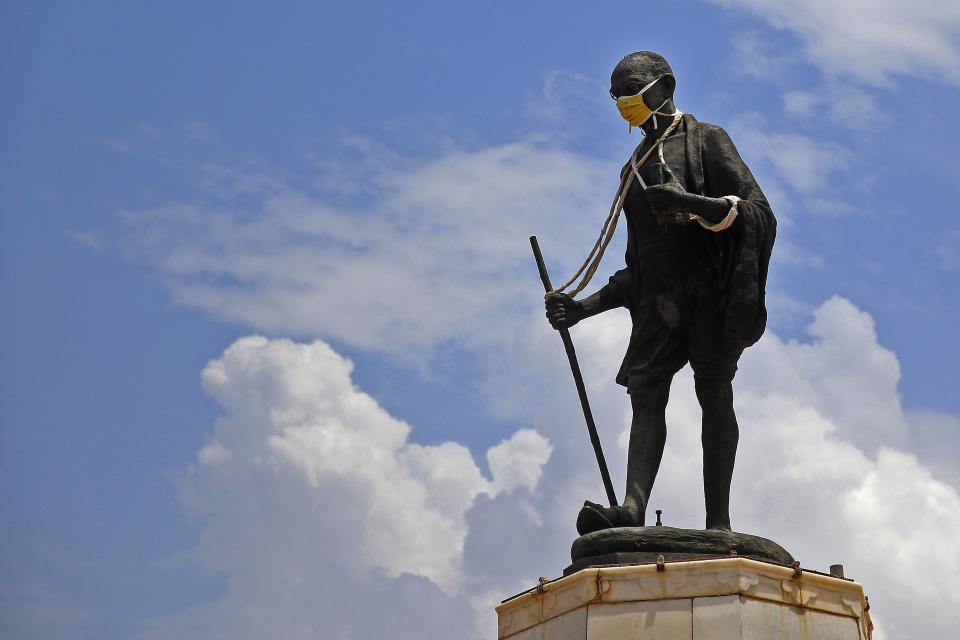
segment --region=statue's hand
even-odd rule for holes
[[[683,217],[678,215],[689,211],[690,205],[688,193],[677,184],[667,183],[667,184],[648,186],[644,192],[654,215],[661,220],[681,222]]]
[[[571,327],[576,324],[585,317],[585,313],[582,303],[571,298],[565,294],[561,293],[550,297],[545,301],[546,312],[546,316],[553,328],[557,330]]]

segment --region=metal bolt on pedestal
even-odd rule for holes
[[[658,509],[655,512],[657,517],[656,524],[656,526],[662,526],[661,518],[662,512],[662,510]]]

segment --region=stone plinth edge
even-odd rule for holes
[[[730,556],[733,551],[739,556],[790,566],[794,563],[793,557],[782,547],[769,539],[749,534],[718,530],[687,529],[663,526],[611,528],[584,535],[575,540],[571,549],[572,565],[563,573],[568,574],[590,566],[655,562],[658,555],[663,555],[666,560],[691,560]]]
[[[503,640],[566,614],[598,605],[659,600],[676,600],[739,595],[741,599],[820,612],[854,619],[859,640],[870,640],[872,628],[862,585],[849,580],[776,565],[740,557],[716,559],[641,565],[589,568],[543,584],[506,601],[497,607],[499,639]]]

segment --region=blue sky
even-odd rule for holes
[[[816,412],[840,463],[883,485],[888,476],[913,477],[936,498],[920,513],[908,486],[891,501],[905,511],[876,518],[879,529],[914,519],[936,528],[956,525],[960,409],[955,380],[960,228],[955,216],[960,68],[960,11],[933,3],[849,2],[826,17],[822,2],[672,2],[668,11],[610,3],[198,3],[6,3],[0,13],[0,214],[0,524],[0,625],[13,637],[129,638],[238,636],[245,599],[272,582],[246,560],[290,530],[319,541],[303,565],[345,575],[359,588],[380,575],[418,604],[477,616],[482,631],[491,602],[562,568],[577,503],[597,489],[556,338],[537,322],[538,286],[525,238],[538,233],[556,279],[575,265],[603,218],[620,164],[636,144],[606,94],[608,73],[623,54],[642,48],[662,52],[676,69],[678,107],[728,129],[782,221],[770,279],[771,334],[749,362],[783,383],[743,379],[744,398],[786,398],[802,425]],[[378,409],[355,419],[376,426],[387,414],[413,430],[383,450],[428,498],[410,510],[461,499],[462,510],[439,511],[451,550],[447,564],[421,571],[344,543],[364,525],[300,519],[303,511],[331,512],[345,493],[323,489],[341,481],[369,487],[357,504],[375,503],[381,483],[323,466],[323,452],[281,458],[311,479],[299,494],[251,462],[240,475],[203,476],[234,436],[233,460],[260,460],[254,434],[269,422],[281,407],[334,418],[289,389],[294,371],[335,400],[353,383]],[[626,401],[613,385],[624,318],[575,331],[598,402],[607,402],[605,444],[616,449]],[[880,582],[884,546],[839,560],[845,541],[795,541],[816,569],[841,560]],[[456,496],[437,486],[415,460],[434,451],[474,465]],[[228,557],[229,528],[249,525],[242,504],[283,505],[299,501],[303,509],[278,510]],[[788,530],[790,506],[758,497],[741,508],[747,524]],[[821,471],[816,491],[836,490],[851,518],[872,486]],[[916,621],[896,611],[916,601],[880,591],[881,634],[894,639]],[[540,555],[483,533],[484,529],[550,531],[565,523]],[[677,476],[663,481],[663,498],[694,527],[699,496]],[[303,618],[287,636],[316,637],[325,612],[291,613],[265,602],[263,620]],[[384,620],[360,623],[344,613],[336,637],[372,638]],[[295,602],[330,586],[308,581],[290,591]],[[363,570],[356,576],[335,559],[353,553]],[[493,573],[497,554],[526,559]],[[265,378],[238,374],[260,357]],[[945,637],[947,626],[927,621],[927,637]],[[263,398],[264,418],[242,401],[246,396]],[[518,460],[543,472],[530,477],[509,466]],[[797,479],[783,494],[803,504]],[[370,427],[368,445],[387,432]],[[618,269],[618,250],[602,269]],[[266,344],[236,341],[256,333]]]

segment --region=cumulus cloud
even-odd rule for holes
[[[312,504],[327,502],[330,527],[363,525],[359,537],[353,537],[357,562],[382,569],[389,577],[407,573],[421,576],[452,592],[458,587],[458,565],[466,532],[463,517],[479,495],[535,488],[552,447],[538,432],[524,429],[487,451],[493,480],[486,480],[466,447],[453,442],[427,447],[409,442],[410,426],[386,413],[372,398],[355,388],[351,383],[352,364],[322,342],[299,344],[289,341],[250,337],[239,340],[205,368],[202,378],[205,391],[220,403],[226,412],[185,478],[192,506],[205,515],[204,488],[230,478],[235,469],[254,471],[261,481],[296,485],[298,492],[313,493]],[[323,529],[313,532],[322,537]]]
[[[960,490],[960,466],[957,462],[960,458],[960,415],[930,411],[907,412],[906,418],[909,428],[909,446],[938,477],[951,483]]]
[[[924,0],[907,4],[893,0],[852,0],[838,4],[827,0],[803,0],[796,2],[780,2],[776,0],[710,0],[720,6],[746,9],[776,28],[793,33],[801,42],[808,59],[830,77],[847,78],[874,85],[887,84],[894,76],[916,76],[955,83],[960,82],[960,8],[954,3]]]
[[[303,344],[254,336],[238,340],[202,371],[203,388],[225,410],[194,463],[179,479],[182,502],[201,526],[202,535],[194,556],[203,566],[228,576],[228,592],[220,602],[151,628],[147,637],[183,634],[210,637],[295,637],[298,629],[314,634],[330,622],[341,631],[329,637],[366,637],[355,630],[375,623],[351,620],[363,611],[340,595],[324,606],[324,595],[350,584],[362,591],[362,601],[378,607],[377,584],[381,598],[429,602],[445,608],[463,587],[462,561],[467,530],[465,515],[479,498],[513,500],[512,493],[535,491],[552,448],[549,441],[532,429],[523,429],[486,452],[492,477],[487,480],[467,448],[453,441],[427,447],[410,441],[411,426],[391,416],[351,383],[352,364],[321,341]],[[350,615],[330,607],[348,607]]]
[[[490,470],[494,478],[491,489],[494,494],[504,491],[508,492],[518,488],[524,488],[532,491],[537,485],[542,475],[543,466],[549,457],[552,450],[551,443],[534,430],[526,429],[516,432],[513,436],[488,450],[487,459]]]
[[[841,437],[870,452],[880,445],[903,447],[905,443],[907,427],[897,388],[901,370],[895,354],[878,344],[873,318],[843,298],[833,297],[814,311],[814,320],[807,330],[816,341],[809,344],[794,340],[786,343],[771,339],[758,348],[759,355],[750,352],[743,376],[761,388],[776,389],[778,393],[798,401],[824,415],[842,431]]]
[[[565,564],[580,498],[601,499],[602,490],[558,340],[540,317],[530,317],[516,331],[510,375],[496,376],[502,386],[486,390],[508,404],[510,394],[534,393],[543,400],[528,410],[537,430],[523,429],[485,452],[491,477],[484,476],[468,449],[454,442],[427,447],[410,441],[411,427],[389,415],[351,382],[351,364],[320,341],[308,344],[254,337],[239,340],[204,370],[203,385],[226,412],[181,480],[182,498],[202,529],[195,560],[226,577],[226,592],[217,602],[152,623],[144,637],[369,637],[388,632],[397,637],[492,637],[494,602],[533,584],[539,575],[558,575]],[[744,356],[735,389],[742,436],[732,502],[735,528],[777,539],[809,568],[820,569],[839,561],[866,588],[886,638],[916,637],[947,638],[956,625],[957,593],[952,587],[960,567],[960,551],[952,540],[960,526],[960,494],[900,445],[909,426],[895,390],[900,368],[894,354],[879,344],[872,318],[842,298],[832,298],[816,309],[807,340],[783,340],[770,332]],[[573,329],[608,460],[619,488],[624,471],[629,404],[623,390],[612,382],[630,324],[625,314],[609,313]],[[664,509],[668,525],[701,527],[699,410],[688,371],[676,378],[668,412],[669,442],[651,505]]]

